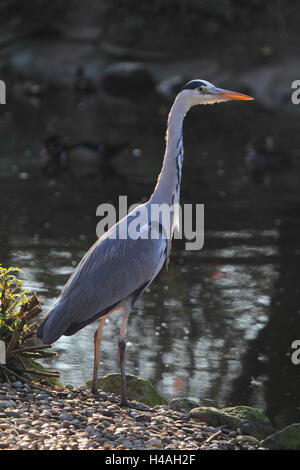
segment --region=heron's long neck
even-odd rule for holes
[[[179,202],[183,159],[184,152],[182,128],[185,115],[191,106],[183,95],[178,95],[171,109],[168,120],[168,126],[166,136],[166,149],[161,172],[158,179],[157,184],[150,200],[153,203],[161,204],[165,203],[169,205]]]

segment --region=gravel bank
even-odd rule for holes
[[[102,449],[125,450],[191,449],[252,450],[259,448],[259,442],[253,437],[240,436],[237,432],[224,428],[215,428],[195,420],[180,412],[172,410],[169,406],[160,406],[150,409],[135,402],[137,409],[125,409],[118,406],[118,396],[101,392],[96,398],[86,391],[71,391],[67,389],[56,391],[36,388],[20,381],[12,384],[0,384],[0,449],[19,450],[82,450]]]

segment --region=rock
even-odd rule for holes
[[[154,90],[154,85],[155,85],[153,77],[151,73],[146,67],[141,64],[133,62],[119,62],[121,63],[116,63],[106,68],[102,76],[101,82],[104,90],[114,96],[119,96],[138,95],[149,92]]]
[[[161,440],[156,438],[152,438],[147,441],[146,442],[146,446],[148,446],[158,448],[162,448],[163,446]]]
[[[222,416],[224,415],[216,408],[212,407],[197,407],[190,410],[189,415],[191,417],[200,421],[202,421],[210,425],[217,426],[221,425],[225,423],[226,416]]]
[[[240,429],[242,433],[256,437],[258,439],[263,439],[270,434],[274,432],[274,429],[269,419],[263,414],[254,408],[247,406],[237,406],[235,407],[230,407],[219,410],[212,407],[200,407],[192,409],[189,413],[190,417],[198,419],[205,422],[210,425],[215,427],[226,424],[231,429],[235,430]]]
[[[152,407],[159,404],[167,404],[167,400],[159,394],[159,393],[151,383],[151,382],[146,379],[133,375],[126,375],[127,381],[127,388],[128,398],[131,400],[136,400],[145,404]],[[110,373],[98,379],[97,384],[99,388],[104,391],[117,394],[121,394],[121,378],[120,374],[114,373]],[[91,381],[87,381],[85,385],[86,389],[91,387]]]
[[[274,431],[274,427],[273,427],[269,418],[259,411],[249,406],[236,406],[234,407],[223,408],[221,411],[228,413],[232,417],[239,419],[244,423],[241,429],[248,434],[260,439],[265,437]]]
[[[259,444],[259,440],[252,436],[244,435],[239,435],[235,437],[238,442],[249,442],[255,444]]]
[[[173,399],[168,403],[171,409],[175,411],[188,413],[191,410],[197,406],[197,403],[194,401],[187,398],[176,398],[174,399]]]
[[[11,407],[14,407],[15,405],[14,401],[10,400],[0,400],[0,410],[3,409]]]
[[[136,421],[139,422],[150,422],[151,420],[151,416],[146,414],[138,414],[135,418]]]
[[[74,418],[72,416],[66,413],[61,413],[59,417],[61,420],[66,421],[70,421]]]
[[[23,384],[23,383],[19,381],[16,381],[12,383],[12,387],[17,388],[22,388]]]
[[[267,437],[260,443],[261,447],[267,448],[271,450],[300,450],[300,423],[295,423]]]
[[[45,393],[41,393],[37,395],[36,398],[38,400],[50,400],[48,399],[53,397],[49,397],[49,394]]]
[[[20,418],[21,416],[20,412],[17,410],[7,410],[6,412],[6,416],[9,417]]]

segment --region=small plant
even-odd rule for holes
[[[48,357],[53,357],[57,353],[45,350],[52,347],[49,345],[38,345],[32,341],[38,326],[36,319],[42,308],[38,298],[36,294],[24,289],[22,280],[18,278],[16,274],[22,272],[19,268],[15,267],[5,268],[0,264],[0,339],[5,343],[6,349],[6,365],[0,364],[0,373],[8,382],[10,376],[24,378],[27,376],[38,375],[52,377],[58,377],[60,373],[56,372],[47,371],[33,360]]]

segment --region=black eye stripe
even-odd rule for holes
[[[182,90],[191,89],[195,89],[201,87],[206,87],[206,84],[199,80],[193,80],[189,82],[182,88]]]

